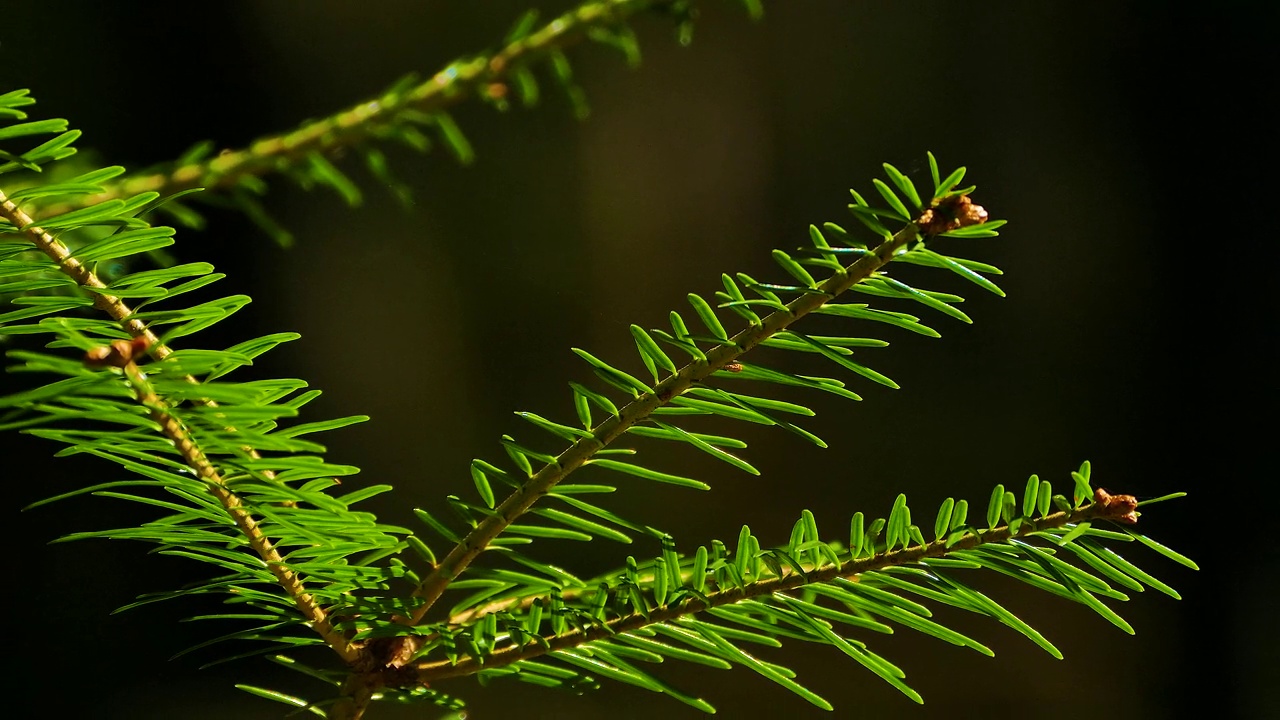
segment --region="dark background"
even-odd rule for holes
[[[969,168],[978,201],[1010,223],[1001,238],[952,244],[950,250],[1003,267],[1003,301],[934,271],[906,276],[966,295],[974,326],[931,317],[943,340],[868,327],[894,344],[867,361],[903,384],[896,393],[853,380],[865,403],[794,394],[820,413],[809,425],[832,445],[821,451],[786,433],[743,429],[760,479],[676,450],[646,446],[650,464],[711,480],[712,493],[625,484],[612,505],[673,532],[684,548],[735,535],[744,521],[768,543],[781,543],[803,507],[837,538],[854,510],[883,515],[901,490],[925,517],[949,494],[983,505],[996,481],[1018,488],[1032,471],[1059,485],[1087,457],[1099,486],[1149,496],[1185,489],[1188,500],[1151,507],[1140,528],[1199,561],[1199,574],[1137,549],[1127,553],[1184,593],[1181,602],[1147,591],[1120,608],[1139,633],[1132,639],[1081,607],[989,578],[984,586],[1061,647],[1068,659],[1059,663],[1001,625],[963,617],[956,625],[998,650],[993,660],[901,630],[871,646],[902,666],[927,703],[919,708],[831,648],[790,646],[776,656],[837,706],[835,717],[1046,717],[1149,718],[1278,716],[1275,551],[1267,541],[1265,429],[1274,395],[1269,261],[1275,234],[1274,183],[1263,157],[1274,152],[1272,3],[1225,2],[1174,11],[1157,2],[771,2],[757,25],[727,3],[710,1],[688,49],[656,18],[638,20],[645,64],[634,72],[602,47],[570,51],[594,113],[581,124],[549,84],[540,108],[501,115],[471,100],[454,113],[479,153],[474,167],[461,168],[441,151],[424,158],[391,149],[393,166],[415,191],[416,207],[407,214],[348,158],[367,200],[353,212],[324,190],[305,193],[276,177],[266,204],[299,240],[282,250],[236,213],[213,213],[208,231],[179,233],[178,257],[212,261],[229,274],[221,293],[246,292],[257,301],[203,344],[219,348],[267,332],[298,329],[305,337],[257,363],[260,377],[302,376],[327,392],[307,419],[368,412],[374,421],[328,436],[331,459],[365,468],[349,485],[391,481],[399,491],[369,504],[389,521],[411,524],[410,506],[441,508],[445,493],[470,493],[469,458],[501,459],[500,433],[537,437],[510,413],[527,409],[565,422],[573,416],[566,381],[590,379],[572,345],[638,370],[626,324],[661,325],[687,292],[714,293],[720,271],[777,277],[767,251],[804,243],[806,225],[831,220],[849,226],[846,187],[867,193],[884,160],[928,178],[924,150]],[[410,69],[430,74],[456,56],[492,47],[527,2],[382,2],[371,3],[13,4],[0,27],[0,89],[32,87],[39,117],[68,117],[103,163],[139,167],[171,158],[202,137],[229,148],[367,98]],[[172,588],[204,572],[125,543],[44,544],[61,533],[146,518],[144,511],[93,498],[17,514],[25,504],[116,470],[52,457],[52,446],[14,435],[0,440],[9,510],[10,695],[32,703],[23,717],[162,718],[280,718],[281,708],[230,689],[234,681],[317,693],[261,660],[196,671],[210,656],[164,659],[220,629],[176,620],[213,608],[196,603],[109,615],[140,592]],[[658,695],[614,685],[582,699],[511,682],[482,691],[469,679],[446,686],[471,701],[473,718],[693,717],[696,712]],[[747,671],[713,672],[669,662],[661,674],[703,694],[728,717],[830,717]],[[588,575],[657,547],[545,543],[544,555]],[[432,709],[377,708],[376,718],[437,717]]]

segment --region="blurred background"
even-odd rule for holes
[[[1158,2],[767,2],[764,21],[751,23],[733,3],[707,0],[690,48],[678,45],[669,20],[639,18],[643,65],[634,71],[603,47],[578,47],[569,52],[593,112],[581,123],[550,83],[539,108],[501,113],[472,100],[453,111],[479,158],[462,168],[440,149],[424,157],[390,148],[393,169],[414,191],[408,213],[351,158],[341,163],[365,189],[365,204],[351,211],[330,191],[304,192],[275,176],[266,206],[298,241],[283,250],[238,213],[210,213],[208,230],[179,233],[178,258],[210,261],[229,274],[219,290],[251,294],[256,302],[200,340],[212,348],[287,329],[304,335],[258,362],[258,377],[303,377],[326,392],[306,420],[367,412],[373,421],[326,436],[332,460],[364,468],[348,486],[392,482],[398,490],[368,503],[388,522],[412,524],[411,506],[442,509],[446,493],[470,494],[469,459],[504,460],[498,436],[538,437],[511,413],[526,409],[567,423],[573,416],[567,380],[592,380],[572,346],[640,371],[626,325],[660,326],[688,292],[714,293],[722,271],[778,278],[767,253],[804,244],[808,223],[852,224],[846,188],[868,193],[885,160],[928,182],[927,149],[947,168],[967,164],[978,202],[1010,223],[1001,237],[941,247],[1004,268],[1002,300],[936,271],[904,273],[929,288],[962,292],[974,326],[932,316],[940,341],[878,326],[865,331],[893,343],[861,357],[902,384],[896,392],[851,378],[864,403],[802,393],[787,396],[819,411],[808,425],[832,446],[822,451],[784,432],[706,424],[742,434],[763,477],[745,476],[682,449],[643,446],[652,466],[709,479],[711,493],[626,483],[610,505],[674,533],[682,548],[734,536],[745,522],[767,543],[782,543],[804,507],[836,538],[855,510],[882,516],[902,490],[927,517],[947,495],[984,504],[994,483],[1020,487],[1031,472],[1069,488],[1068,472],[1090,458],[1096,485],[1148,497],[1185,489],[1190,499],[1151,507],[1141,529],[1199,561],[1199,574],[1137,549],[1128,554],[1184,594],[1181,602],[1147,591],[1119,609],[1138,631],[1130,638],[1084,608],[989,577],[981,584],[1065,651],[1058,662],[1003,626],[964,616],[955,625],[997,650],[994,660],[904,630],[871,646],[904,668],[927,704],[917,706],[830,647],[792,645],[771,656],[836,705],[834,716],[1112,718],[1279,717],[1274,525],[1250,493],[1274,478],[1263,451],[1274,400],[1274,301],[1266,294],[1275,194],[1256,158],[1275,150],[1274,118],[1258,104],[1274,93],[1274,4],[1248,1],[1170,7]],[[523,9],[563,10],[567,2],[238,2],[143,5],[49,1],[6,4],[0,35],[0,89],[31,87],[40,117],[68,117],[101,163],[141,167],[173,158],[200,138],[231,148],[369,98],[409,70],[429,74],[461,55],[493,48]],[[138,593],[173,588],[205,572],[131,544],[101,542],[45,545],[58,534],[147,518],[142,510],[92,498],[18,514],[22,506],[117,469],[51,457],[54,447],[29,437],[0,437],[8,499],[10,694],[36,700],[21,717],[277,719],[288,710],[231,689],[235,681],[316,695],[318,688],[260,659],[196,670],[217,653],[165,659],[221,629],[177,620],[213,608],[193,601],[110,616]],[[659,695],[616,685],[582,698],[512,682],[482,689],[469,679],[440,686],[469,700],[471,718],[695,718],[697,712]],[[754,674],[666,663],[662,676],[709,699],[728,718],[831,717]],[[541,542],[543,556],[587,576],[659,548]],[[434,708],[378,708],[370,718],[438,718]],[[837,376],[840,370],[776,355],[785,367]]]

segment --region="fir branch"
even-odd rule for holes
[[[414,682],[426,684],[445,679],[471,675],[483,670],[498,668],[659,623],[668,622],[707,610],[814,584],[828,582],[838,578],[853,579],[861,574],[891,567],[908,565],[932,558],[943,558],[954,553],[1066,526],[1098,520],[1109,520],[1131,524],[1136,501],[1131,495],[1111,495],[1099,489],[1092,503],[1069,511],[1060,511],[1035,520],[1006,524],[984,531],[973,532],[954,542],[945,537],[930,543],[913,545],[840,564],[829,564],[803,573],[792,571],[770,579],[714,592],[673,605],[616,618],[587,629],[574,629],[542,642],[518,643],[501,648],[480,660],[470,656],[456,661],[444,660],[421,663],[414,666]],[[388,677],[404,682],[404,674],[391,673]]]
[[[214,191],[232,189],[246,179],[286,171],[313,161],[314,153],[331,158],[342,150],[371,138],[402,120],[398,116],[406,111],[433,114],[481,92],[506,93],[505,84],[514,69],[583,41],[594,30],[616,26],[642,11],[679,5],[679,0],[601,0],[581,5],[508,44],[495,54],[452,62],[429,79],[407,89],[397,88],[330,116],[288,132],[262,138],[242,149],[225,151],[206,161],[185,163],[165,172],[129,177],[105,186],[101,193],[78,198],[49,210],[55,214],[113,199],[154,191],[166,196],[194,188]]]
[[[361,654],[343,635],[334,628],[326,613],[307,591],[298,575],[292,571],[236,494],[228,489],[223,478],[182,423],[169,412],[167,403],[156,394],[145,374],[131,357],[121,359],[120,365],[139,404],[146,408],[165,436],[172,441],[186,463],[198,477],[207,483],[209,491],[225,509],[249,544],[313,628],[338,655],[349,664],[357,661]]]
[[[50,233],[39,227],[31,216],[8,198],[0,188],[0,218],[7,220],[34,242],[37,248],[55,262],[61,272],[70,277],[81,287],[91,289],[91,296],[95,307],[119,323],[121,327],[133,337],[142,341],[149,354],[157,360],[163,360],[174,351],[159,339],[122,299],[105,291],[108,287],[95,273],[73,256],[69,248]],[[243,446],[242,450],[253,460],[261,459],[260,455],[253,447]],[[218,407],[215,401],[202,398],[195,401],[209,407]],[[263,472],[265,477],[274,478],[275,472],[268,470]],[[197,382],[194,377],[187,376],[187,380],[193,384]],[[281,505],[292,506],[294,502],[286,500]],[[235,428],[226,428],[233,433]]]
[[[742,355],[872,275],[921,234],[921,223],[932,218],[932,209],[927,211],[853,264],[837,271],[813,292],[804,294],[706,353],[704,359],[696,359],[655,386],[652,391],[643,393],[543,467],[464,537],[423,581],[413,595],[421,600],[410,619],[413,624],[420,623],[448,585],[502,532],[556,485],[631,427],[688,390],[697,382],[734,362]]]
[[[151,355],[157,359],[164,359],[172,352],[142,321],[133,316],[134,312],[123,300],[106,292],[107,286],[95,273],[74,257],[68,248],[50,233],[37,226],[35,220],[15,203],[0,188],[0,217],[8,221],[34,242],[37,248],[55,262],[63,273],[75,280],[79,286],[91,289],[94,306],[115,320],[133,337],[145,339]]]
[[[210,561],[234,572],[195,588],[140,598],[139,603],[216,590],[271,604],[266,615],[226,614],[199,617],[271,620],[269,624],[202,642],[241,639],[330,646],[347,664],[341,672],[305,670],[340,694],[318,704],[249,685],[243,690],[338,720],[358,720],[375,699],[453,703],[427,684],[460,676],[538,675],[545,685],[587,671],[664,693],[710,713],[714,708],[629,665],[628,658],[656,662],[667,656],[722,667],[743,664],[822,708],[831,704],[735,646],[731,639],[795,638],[834,645],[919,703],[900,670],[856,640],[837,635],[827,619],[879,632],[892,631],[872,615],[990,655],[991,649],[934,621],[924,606],[895,593],[900,589],[1001,620],[1060,658],[1046,638],[994,602],[937,571],[938,567],[978,568],[1009,575],[1039,589],[1083,603],[1128,633],[1133,628],[1097,598],[1128,599],[1105,579],[1137,591],[1144,584],[1177,598],[1177,593],[1095,540],[1134,540],[1192,569],[1196,563],[1140,535],[1090,528],[1093,521],[1137,522],[1137,500],[1090,488],[1088,462],[1075,473],[1071,502],[1033,474],[1022,498],[998,485],[987,506],[985,531],[967,524],[968,503],[945,500],[928,542],[901,494],[889,515],[865,528],[862,513],[854,514],[847,551],[823,538],[812,512],[804,511],[785,546],[765,550],[744,525],[732,557],[719,540],[682,559],[671,537],[565,495],[600,491],[600,485],[557,485],[585,463],[609,467],[599,456],[624,433],[685,442],[749,473],[753,466],[720,448],[746,446],[733,438],[693,432],[659,421],[664,413],[711,414],[781,426],[824,446],[821,439],[771,415],[813,413],[793,403],[727,392],[702,382],[721,370],[751,379],[818,386],[858,400],[837,381],[787,375],[737,361],[758,345],[818,354],[870,380],[896,388],[891,380],[847,358],[851,347],[877,346],[867,338],[808,336],[787,328],[811,311],[874,320],[937,336],[914,316],[830,302],[848,289],[919,303],[968,323],[955,295],[914,288],[880,271],[895,260],[948,269],[998,295],[1001,291],[977,273],[997,273],[991,266],[932,253],[923,242],[941,234],[967,238],[994,235],[998,225],[958,187],[963,167],[942,180],[930,154],[934,194],[926,201],[895,167],[885,171],[914,211],[881,180],[875,186],[892,210],[872,208],[855,192],[852,210],[883,242],[872,251],[829,223],[846,247],[834,247],[811,225],[812,248],[773,256],[798,285],[763,284],[738,276],[762,300],[749,300],[726,274],[722,305],[750,322],[731,338],[706,299],[689,296],[709,335],[691,335],[678,313],[672,313],[672,334],[653,332],[695,358],[680,369],[641,327],[631,328],[653,386],[578,350],[603,380],[635,398],[620,410],[606,397],[574,384],[581,430],[526,412],[519,416],[573,445],[556,458],[503,439],[526,482],[478,459],[471,469],[484,506],[449,498],[472,532],[462,538],[424,512],[419,515],[454,547],[439,564],[426,544],[347,506],[390,487],[376,486],[333,498],[322,489],[356,470],[297,453],[324,449],[294,436],[349,424],[354,417],[272,431],[318,391],[281,403],[301,381],[214,384],[213,380],[282,340],[267,337],[221,352],[184,349],[165,363],[138,365],[145,351],[161,360],[173,354],[147,326],[183,321],[168,338],[197,331],[209,311],[228,314],[248,300],[241,295],[182,310],[135,314],[125,297],[172,297],[217,279],[208,265],[194,281],[168,288],[120,281],[108,286],[86,264],[114,253],[137,255],[173,235],[170,228],[149,228],[134,215],[157,198],[150,193],[42,221],[51,234],[19,206],[30,199],[95,192],[94,182],[124,171],[107,167],[67,184],[0,195],[0,231],[17,236],[17,255],[37,249],[54,261],[4,260],[9,273],[38,274],[37,290],[57,268],[90,294],[10,313],[10,321],[95,305],[114,320],[55,317],[19,329],[54,333],[50,347],[91,347],[85,362],[119,372],[94,372],[62,357],[17,351],[28,368],[72,377],[1,401],[42,416],[8,423],[17,429],[52,420],[82,419],[127,427],[84,442],[85,429],[33,432],[69,442],[71,450],[107,456],[144,477],[95,485],[59,497],[91,492],[171,508],[176,514],[142,527],[72,535],[152,539],[166,552]],[[661,555],[589,581],[510,550],[502,532],[550,537],[630,539],[600,522],[559,510],[535,509],[567,528],[512,525],[547,494],[602,521],[661,538]],[[113,224],[143,229],[102,238],[72,252],[54,235],[64,229]],[[490,545],[537,574],[476,566],[463,582],[453,582]],[[475,590],[441,623],[419,625],[447,588]],[[68,132],[10,164],[37,169],[75,138]],[[195,507],[115,492],[129,486],[163,486]],[[611,467],[655,480],[706,487],[701,482],[610,460]],[[703,637],[692,651],[650,639],[690,628]],[[412,546],[433,568],[423,580],[394,555]],[[496,509],[487,472],[516,488]],[[320,637],[274,636],[269,630],[306,624]],[[410,599],[383,594],[397,577],[414,583]],[[62,131],[64,122],[21,125],[9,134]],[[690,617],[702,612],[752,629],[721,628]],[[1070,552],[1102,576],[1062,561],[1060,550]],[[816,604],[817,596],[843,601],[850,612]],[[289,455],[264,460],[244,443]],[[617,2],[585,6],[638,8],[661,3]],[[610,414],[593,428],[590,402]],[[294,500],[317,509],[276,510]],[[834,273],[820,283],[807,267]],[[893,235],[881,220],[906,224]],[[0,96],[16,108],[22,93]],[[785,305],[774,292],[799,294]],[[859,259],[847,266],[838,258],[846,252]],[[114,341],[101,348],[90,334]],[[925,574],[925,585],[902,579]],[[530,458],[546,463],[535,474]]]
[[[325,612],[305,589],[299,577],[291,571],[236,494],[227,489],[221,476],[180,423],[167,410],[167,406],[151,389],[131,357],[122,364],[139,404],[146,407],[167,438],[172,441],[196,476],[205,480],[209,491],[229,514],[242,534],[313,628],[344,661],[351,663],[359,659],[359,652],[331,624]],[[163,359],[173,353],[122,299],[105,292],[106,286],[96,274],[72,255],[69,249],[16,204],[0,188],[0,216],[25,235],[66,274],[82,287],[91,288],[94,305],[120,324],[135,340],[139,349],[144,349],[157,359]],[[255,460],[260,456],[251,448],[242,449]],[[212,400],[204,399],[203,404],[216,407]],[[196,380],[188,375],[187,380],[195,384]]]

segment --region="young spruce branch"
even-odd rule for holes
[[[414,595],[422,601],[411,614],[412,624],[420,623],[448,585],[488,547],[489,543],[527,511],[535,502],[629,428],[686,391],[697,382],[726,367],[740,356],[869,277],[892,259],[896,253],[920,236],[923,225],[935,215],[932,207],[854,263],[836,272],[813,292],[804,294],[764,318],[760,325],[753,324],[705,354],[705,359],[696,359],[629,403],[616,415],[610,417],[548,464],[508,497],[455,547],[423,581]],[[986,219],[986,211],[977,206],[969,205],[974,218]],[[957,207],[968,196],[952,196],[949,201]]]
[[[405,87],[402,82],[383,94],[295,130],[258,139],[245,148],[224,151],[206,160],[179,163],[164,171],[127,177],[104,186],[103,192],[83,196],[49,209],[55,213],[151,191],[167,196],[199,187],[214,193],[231,189],[250,178],[288,171],[316,162],[316,156],[335,157],[344,149],[383,135],[392,127],[404,123],[408,114],[417,119],[431,118],[462,162],[470,162],[472,152],[451,120],[441,111],[470,97],[483,94],[490,100],[505,98],[513,73],[527,73],[527,65],[578,43],[596,31],[625,27],[626,21],[641,12],[681,5],[681,0],[600,0],[580,5],[536,29],[531,29],[532,14],[519,24],[502,49],[492,54],[454,61],[425,81]],[[327,162],[321,161],[326,174],[337,173]],[[634,40],[627,36],[627,47],[633,52]]]
[[[0,174],[17,173],[0,196],[0,291],[14,308],[0,314],[0,339],[35,335],[51,353],[13,347],[14,370],[59,378],[0,398],[0,429],[16,429],[63,444],[59,455],[88,454],[125,468],[124,478],[103,478],[33,505],[89,494],[145,504],[164,514],[143,523],[62,536],[142,540],[215,568],[218,575],[179,589],[143,595],[127,607],[192,595],[215,595],[238,608],[197,618],[259,623],[196,646],[236,638],[266,645],[236,657],[327,646],[342,659],[338,667],[313,668],[286,654],[268,658],[328,684],[319,703],[244,684],[242,690],[337,720],[357,720],[379,699],[461,708],[464,704],[434,687],[443,680],[474,675],[484,682],[503,677],[578,691],[597,686],[596,676],[660,692],[709,713],[713,706],[635,665],[669,658],[717,667],[743,666],[826,710],[832,705],[794,680],[794,672],[755,658],[735,643],[778,645],[783,637],[831,645],[918,703],[901,670],[859,639],[867,632],[890,633],[890,622],[990,655],[990,648],[946,626],[909,595],[999,620],[1059,658],[1053,643],[997,603],[951,576],[952,568],[998,573],[1087,606],[1127,633],[1134,629],[1098,598],[1121,601],[1146,586],[1177,598],[1177,593],[1102,543],[1135,541],[1189,568],[1196,563],[1124,526],[1137,521],[1137,499],[1091,488],[1088,462],[1072,475],[1076,488],[1066,497],[1033,474],[1021,496],[996,486],[981,530],[968,517],[968,501],[944,500],[928,541],[901,494],[887,518],[851,517],[848,546],[830,539],[806,509],[785,544],[765,548],[744,525],[733,551],[719,539],[682,555],[670,535],[582,499],[614,490],[613,484],[564,482],[586,464],[654,481],[706,489],[707,483],[608,458],[636,451],[610,446],[623,436],[683,442],[743,471],[759,474],[748,461],[723,449],[747,447],[741,439],[682,428],[678,416],[711,416],[779,426],[823,447],[818,437],[775,414],[812,415],[802,404],[721,389],[719,380],[801,386],[860,400],[841,380],[793,374],[740,360],[756,347],[812,353],[880,385],[897,384],[847,356],[885,341],[848,335],[812,337],[790,328],[810,312],[888,324],[934,338],[939,334],[910,314],[833,300],[847,291],[918,303],[966,323],[958,295],[911,287],[885,268],[890,261],[946,269],[998,296],[1004,293],[986,277],[1000,271],[982,262],[939,254],[928,247],[935,237],[991,237],[1002,223],[971,202],[962,167],[944,177],[929,154],[932,192],[921,193],[903,173],[885,164],[888,181],[872,181],[888,208],[872,207],[855,191],[850,209],[879,243],[873,249],[839,226],[809,227],[812,247],[773,255],[796,284],[780,285],[725,275],[714,304],[695,294],[688,298],[709,334],[693,334],[678,312],[671,313],[671,331],[630,327],[652,385],[579,350],[601,379],[626,395],[627,404],[573,382],[577,427],[526,412],[519,416],[571,446],[555,457],[503,439],[516,473],[478,459],[470,465],[480,504],[449,496],[451,508],[468,528],[460,533],[421,509],[414,512],[451,549],[441,558],[410,529],[386,524],[352,505],[392,488],[384,484],[334,491],[359,468],[326,462],[324,446],[304,436],[364,421],[364,416],[290,423],[318,393],[299,379],[222,379],[297,334],[274,333],[219,350],[168,346],[236,313],[250,299],[238,294],[190,304],[169,302],[223,278],[207,263],[190,263],[101,277],[95,269],[102,260],[137,259],[172,243],[173,229],[152,226],[137,216],[161,202],[157,192],[103,185],[125,171],[117,166],[42,185],[21,174],[71,155],[77,134],[60,119],[22,122],[33,99],[20,90],[0,95],[0,140],[53,135],[26,153],[0,148]],[[513,66],[644,8],[684,3],[615,0],[589,3],[534,33],[530,23],[496,56],[455,65],[443,80],[411,90],[432,109],[499,81]],[[632,541],[624,529],[660,542],[660,553],[586,580],[515,549],[537,538]],[[357,115],[332,117],[316,135],[282,136],[221,168],[232,183],[374,132],[382,119]],[[747,328],[731,336],[715,313],[718,306],[747,320]],[[654,338],[693,358],[679,367]],[[490,479],[513,489],[500,503]],[[440,602],[446,591],[463,593],[451,608]],[[216,180],[202,164],[193,183]],[[57,351],[68,347],[87,352],[81,361]],[[167,174],[155,187],[178,189]],[[833,273],[820,282],[806,267]],[[1123,532],[1091,527],[1107,520]],[[49,208],[87,204],[57,215]],[[475,563],[487,551],[498,563]]]
[[[22,232],[67,275],[83,288],[92,289],[95,306],[110,316],[135,338],[135,342],[117,341],[113,357],[116,365],[122,368],[139,404],[146,408],[165,436],[173,443],[190,469],[207,484],[208,491],[221,504],[252,548],[315,631],[346,662],[353,663],[359,655],[346,638],[332,626],[325,612],[307,591],[299,577],[291,570],[237,495],[228,489],[221,475],[180,421],[173,417],[164,401],[156,395],[135,362],[145,351],[160,360],[172,353],[122,299],[107,292],[107,286],[50,233],[37,225],[35,220],[10,200],[0,188],[0,216]],[[260,459],[255,450],[245,447],[244,451],[253,459]],[[204,404],[216,407],[212,400],[203,399]],[[187,381],[195,383],[195,379],[189,376]]]
[[[415,664],[415,682],[428,684],[439,680],[470,675],[483,670],[490,670],[643,628],[650,625],[669,622],[714,608],[736,604],[752,598],[771,596],[808,585],[829,582],[837,578],[856,579],[859,575],[891,567],[910,565],[933,558],[944,558],[954,553],[1066,526],[1100,520],[1132,523],[1137,500],[1128,495],[1111,495],[1099,489],[1093,503],[1068,511],[1060,511],[1029,522],[1002,525],[992,529],[966,534],[958,540],[945,536],[933,542],[880,552],[868,557],[808,568],[804,573],[787,568],[781,576],[736,587],[731,586],[674,604],[616,618],[587,629],[574,629],[543,642],[513,643],[495,651],[481,660],[471,656],[455,662],[446,660]]]

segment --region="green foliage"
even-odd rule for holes
[[[642,451],[650,441],[682,443],[721,462],[723,471],[759,474],[734,423],[776,427],[825,448],[826,442],[801,425],[814,410],[770,395],[781,386],[808,388],[858,402],[859,384],[899,385],[864,361],[864,351],[888,345],[876,331],[941,336],[920,316],[878,306],[884,300],[914,302],[924,313],[969,323],[958,295],[919,287],[920,267],[946,271],[1000,297],[995,266],[933,250],[936,239],[992,238],[1003,224],[970,203],[964,167],[944,176],[930,153],[931,187],[921,188],[888,163],[875,206],[853,191],[853,226],[809,226],[806,246],[775,250],[776,282],[725,273],[715,297],[688,295],[689,311],[671,311],[668,328],[629,327],[644,374],[640,378],[586,349],[574,349],[598,383],[570,382],[575,418],[517,412],[539,439],[500,438],[504,459],[471,461],[472,496],[449,495],[449,518],[418,509],[414,528],[384,523],[354,506],[390,486],[345,492],[340,479],[359,469],[328,461],[314,435],[365,420],[364,416],[301,422],[302,409],[320,394],[301,380],[250,376],[254,359],[298,335],[281,332],[219,349],[189,347],[201,331],[236,314],[250,298],[209,293],[224,276],[206,262],[117,271],[116,267],[151,266],[176,233],[144,219],[159,209],[189,226],[201,220],[183,201],[197,182],[218,190],[286,242],[257,200],[269,171],[333,189],[350,205],[360,202],[361,190],[329,158],[336,147],[358,147],[372,172],[396,186],[375,139],[428,149],[427,127],[464,163],[473,150],[442,106],[507,81],[527,106],[541,97],[533,63],[544,61],[580,116],[586,107],[562,46],[570,36],[611,44],[634,63],[636,43],[623,20],[650,5],[672,11],[686,39],[692,14],[687,3],[615,0],[587,4],[539,29],[532,13],[519,19],[499,53],[453,64],[426,85],[406,80],[371,102],[226,158],[205,159],[212,145],[198,146],[160,174],[121,181],[118,166],[43,181],[44,171],[73,154],[78,133],[61,120],[27,120],[25,90],[0,96],[0,290],[13,308],[0,314],[0,341],[10,344],[11,371],[45,379],[0,399],[0,427],[60,443],[59,455],[92,455],[113,463],[121,474],[31,506],[88,494],[154,507],[154,518],[139,525],[71,532],[60,539],[133,539],[209,566],[209,578],[188,587],[142,596],[127,608],[189,596],[215,596],[225,608],[191,619],[232,621],[239,627],[190,649],[199,651],[231,639],[251,642],[210,663],[259,655],[322,683],[319,703],[247,684],[241,690],[327,718],[359,717],[370,701],[424,702],[459,710],[464,702],[436,688],[450,678],[474,676],[483,684],[506,678],[580,693],[609,681],[636,685],[712,713],[710,702],[657,676],[651,666],[673,660],[720,668],[745,667],[825,710],[833,705],[801,684],[791,670],[755,657],[750,648],[799,641],[831,646],[915,702],[923,702],[899,666],[870,647],[900,627],[991,656],[988,646],[934,617],[932,608],[942,604],[997,621],[1060,659],[1053,642],[971,584],[970,577],[997,573],[1089,608],[1128,634],[1134,629],[1109,606],[1148,586],[1177,599],[1177,593],[1112,547],[1135,542],[1190,568],[1194,562],[1127,527],[1138,518],[1136,499],[1093,489],[1089,463],[1073,473],[1069,495],[1033,474],[1018,493],[997,484],[981,517],[970,518],[968,500],[947,498],[933,514],[914,514],[902,493],[884,518],[852,513],[846,543],[804,510],[783,544],[765,543],[745,525],[737,538],[682,550],[669,533],[608,503],[616,482],[652,481],[655,493],[710,489],[717,479],[652,465]],[[531,553],[548,541],[599,539],[628,546],[625,566],[583,579]],[[769,366],[789,352],[830,362],[832,377],[796,374]],[[802,325],[810,313],[839,317],[844,329],[833,335],[810,334]],[[338,668],[313,666],[292,652],[325,645],[339,657]],[[491,89],[486,98],[505,109],[507,96]]]
[[[733,546],[718,540],[682,555],[669,536],[662,536],[662,553],[646,561],[629,558],[625,569],[581,580],[546,567],[536,576],[471,568],[472,580],[455,581],[450,589],[471,591],[449,610],[456,623],[472,627],[471,636],[441,635],[424,644],[421,657],[443,656],[421,667],[421,679],[431,681],[477,671],[482,682],[503,678],[576,690],[596,685],[598,677],[641,686],[709,711],[705,701],[675,689],[638,664],[679,660],[725,669],[740,664],[789,689],[814,704],[829,709],[831,704],[799,684],[788,670],[754,659],[741,644],[776,646],[786,639],[832,645],[918,703],[923,700],[905,681],[903,670],[868,647],[865,633],[892,634],[896,625],[992,656],[986,645],[935,619],[928,604],[952,606],[996,621],[1023,635],[1056,658],[1063,657],[1051,641],[963,579],[973,571],[993,571],[1086,606],[1128,633],[1134,629],[1100,599],[1129,600],[1114,584],[1139,593],[1144,585],[1172,593],[1159,581],[1122,558],[1101,542],[1154,542],[1125,528],[1120,532],[1091,527],[1090,520],[1108,512],[1098,503],[1076,506],[1063,495],[1048,495],[1053,512],[1038,503],[1043,484],[1034,476],[1035,493],[1023,495],[1021,507],[1035,506],[1002,525],[980,529],[966,522],[963,501],[945,500],[938,512],[934,540],[926,541],[902,494],[888,516],[866,525],[862,512],[854,515],[847,547],[823,534],[807,510],[796,523],[786,545],[768,548],[745,526]],[[1194,563],[1175,553],[1170,558],[1194,568]],[[1079,557],[1086,569],[1066,562],[1063,558]]]
[[[458,59],[425,79],[416,74],[406,75],[375,96],[325,118],[309,121],[293,130],[259,138],[246,147],[214,154],[218,145],[209,140],[197,142],[177,158],[98,188],[95,192],[63,196],[59,212],[90,203],[153,191],[169,196],[169,201],[155,208],[160,219],[198,230],[207,222],[198,205],[235,208],[254,222],[262,232],[284,247],[294,243],[293,234],[277,222],[260,200],[268,191],[267,176],[279,174],[304,189],[326,188],[348,206],[360,206],[364,197],[356,178],[334,158],[344,154],[360,157],[367,172],[407,207],[412,201],[410,189],[397,178],[385,151],[387,147],[404,148],[420,154],[430,153],[439,146],[463,166],[473,162],[477,153],[447,108],[474,97],[503,113],[510,110],[513,98],[524,108],[538,106],[545,94],[542,85],[548,82],[579,120],[590,115],[585,93],[575,80],[573,66],[565,49],[582,41],[616,50],[630,67],[640,64],[640,48],[629,22],[639,13],[669,16],[676,24],[679,39],[688,43],[696,13],[689,0],[594,0],[541,24],[537,10],[527,11],[516,20],[499,50]],[[734,0],[753,18],[759,18],[762,10],[758,0]],[[180,192],[202,187],[206,192],[179,199]]]

